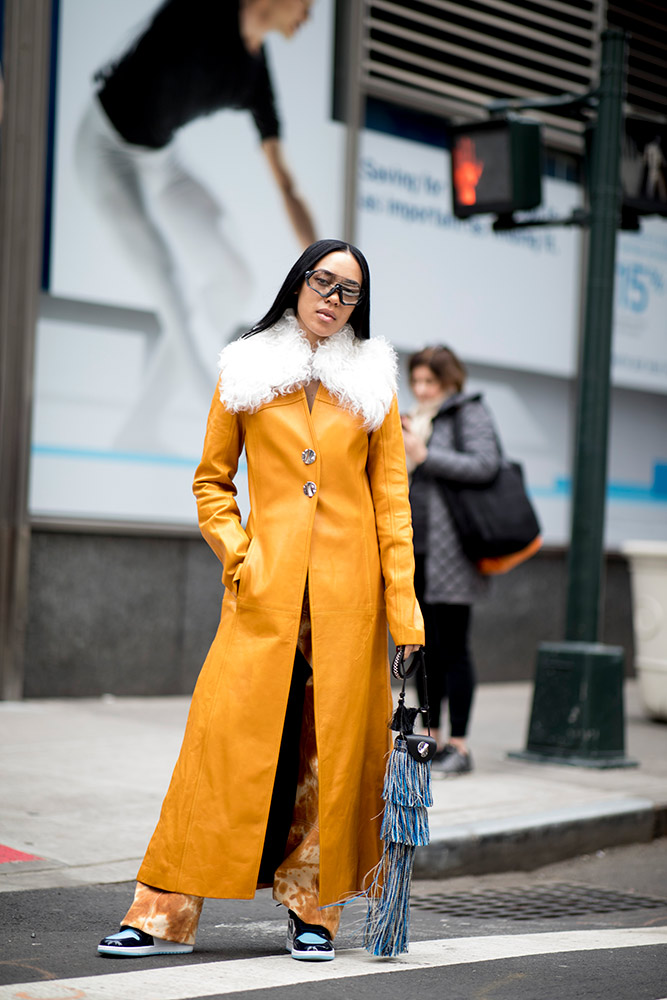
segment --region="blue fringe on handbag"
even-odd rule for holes
[[[415,736],[413,732],[415,718],[421,709],[405,707],[405,681],[419,665],[425,671],[423,649],[416,654],[411,669],[405,670],[403,659],[403,647],[399,647],[391,669],[395,676],[402,678],[403,684],[390,728],[398,733],[388,762],[383,789],[385,805],[381,832],[384,848],[375,885],[382,885],[378,895],[369,894],[367,916],[364,931],[364,947],[374,956],[391,957],[408,951],[410,915],[410,892],[415,848],[429,844],[429,833],[427,808],[433,804],[431,786],[431,760],[436,751],[436,741],[430,736]],[[424,709],[428,719],[428,703]]]

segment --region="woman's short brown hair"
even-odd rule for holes
[[[443,388],[454,386],[458,392],[462,391],[467,376],[467,372],[463,363],[451,349],[441,345],[424,348],[410,356],[408,363],[409,371],[411,376],[417,366],[427,366],[439,380]]]

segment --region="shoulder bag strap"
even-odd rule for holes
[[[464,453],[465,449],[463,442],[462,429],[462,411],[466,404],[466,400],[456,407],[453,412],[454,426],[454,446],[457,451]],[[501,442],[494,422],[492,419],[492,426],[496,445],[500,459],[504,459],[504,454]]]

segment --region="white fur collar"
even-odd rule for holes
[[[313,351],[297,322],[293,310],[289,309],[274,326],[249,338],[234,341],[222,350],[218,364],[220,372],[219,391],[221,401],[230,412],[254,411],[277,396],[293,392],[314,379],[319,380],[344,408],[362,416],[367,430],[375,430],[380,426],[390,408],[397,385],[397,358],[393,347],[383,339],[360,340],[348,324],[324,341]]]

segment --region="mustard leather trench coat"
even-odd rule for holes
[[[315,722],[319,762],[320,905],[332,903],[365,887],[365,878],[380,859],[381,788],[390,744],[391,697],[387,651],[387,621],[396,644],[424,643],[423,621],[414,596],[412,534],[404,449],[396,398],[378,430],[367,432],[360,417],[343,408],[321,384],[310,412],[303,388],[277,397],[254,412],[229,413],[216,394],[209,415],[203,455],[194,483],[202,533],[222,563],[225,589],[219,627],[196,686],[181,751],[158,824],[137,878],[162,889],[208,897],[252,898],[256,888],[294,660],[305,585],[308,578],[312,633]],[[234,474],[245,445],[252,513],[244,530],[235,498]]]

